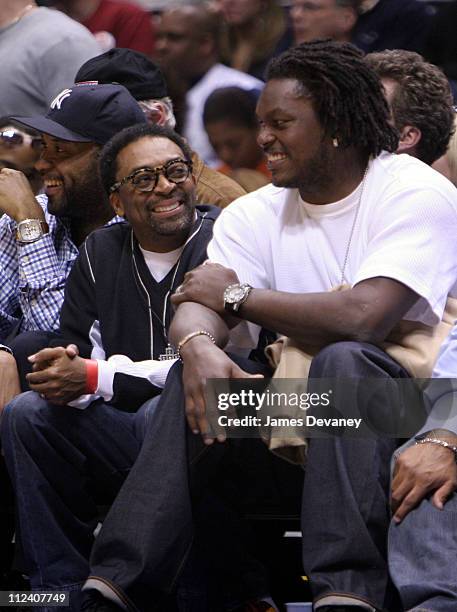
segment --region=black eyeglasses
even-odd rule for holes
[[[36,137],[26,134],[17,131],[13,129],[8,129],[0,131],[0,142],[5,145],[13,147],[14,146],[19,146],[24,144],[27,146],[31,146],[32,149],[39,151],[43,148],[43,141],[40,137]]]
[[[157,186],[160,175],[163,174],[167,180],[175,184],[183,183],[188,177],[192,170],[192,162],[178,158],[169,161],[164,165],[153,168],[147,167],[138,169],[130,175],[125,177],[111,186],[110,193],[117,191],[125,182],[130,182],[134,188],[141,192],[153,192]]]

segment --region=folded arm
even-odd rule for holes
[[[350,289],[343,291],[312,293],[290,293],[254,288],[238,313],[240,318],[294,339],[297,343],[305,345],[323,345],[341,340],[353,340],[377,343],[383,341],[392,329],[418,299],[418,295],[400,282],[387,278],[374,278],[362,281]],[[187,274],[179,292],[173,296],[173,302],[177,305],[188,301],[198,303],[214,311],[223,319],[233,326],[233,319],[229,319],[224,311],[223,293],[226,286],[240,281],[235,272],[218,264],[206,264],[195,269]]]

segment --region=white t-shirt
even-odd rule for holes
[[[140,249],[143,255],[149,271],[158,284],[166,277],[169,272],[177,262],[184,248],[184,245],[175,250],[164,253],[153,252],[145,250],[140,245]]]
[[[345,270],[345,282],[353,286],[363,280],[376,277],[388,277],[404,283],[421,297],[403,318],[433,326],[441,319],[447,296],[457,277],[457,189],[446,179],[428,166],[411,156],[383,153],[370,163]],[[236,270],[241,281],[255,287],[295,293],[326,292],[340,283],[343,264],[358,201],[358,190],[340,202],[323,205],[310,205],[302,201],[297,190],[269,185],[238,199],[222,212],[215,224],[213,238],[208,247],[208,258]],[[255,342],[256,333],[250,324],[250,339],[244,326],[237,326],[237,345],[246,347]],[[241,327],[245,336],[240,341]]]

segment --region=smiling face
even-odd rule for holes
[[[161,173],[154,191],[146,192],[138,191],[128,180],[109,197],[115,212],[128,220],[141,247],[147,250],[157,252],[166,252],[176,249],[184,243],[188,236],[195,217],[195,183],[191,172],[184,182],[177,184],[170,181]],[[140,168],[156,168],[164,165],[171,160],[179,159],[184,160],[185,155],[179,146],[167,138],[146,136],[124,147],[117,155],[116,181],[120,181]]]
[[[48,209],[51,214],[61,217],[76,218],[92,218],[104,200],[104,192],[98,176],[97,157],[99,146],[93,143],[80,143],[64,141],[43,133],[43,140],[44,144],[41,156],[36,165],[37,170],[41,173],[45,192],[48,198]]]
[[[299,93],[299,83],[294,79],[273,79],[267,82],[258,102],[257,111],[260,127],[258,142],[266,154],[268,167],[271,171],[273,184],[280,187],[298,188],[303,199],[313,203],[328,181],[336,152],[330,139],[323,136],[323,132],[313,107],[311,99]]]

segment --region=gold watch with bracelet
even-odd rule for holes
[[[48,224],[44,221],[37,219],[26,219],[17,223],[16,236],[16,240],[21,244],[29,244],[37,241],[45,234],[49,232]]]

